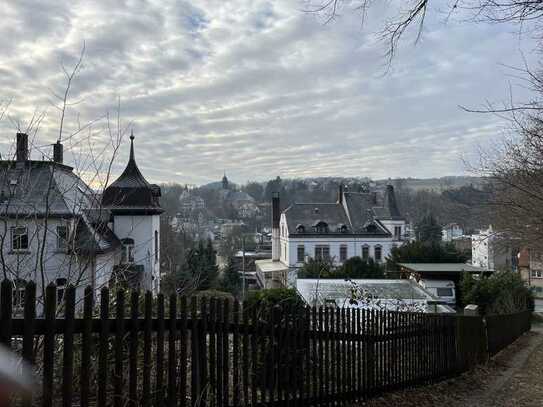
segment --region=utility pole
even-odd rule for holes
[[[242,297],[245,301],[245,284],[246,280],[245,267],[245,237],[246,236],[242,235]]]

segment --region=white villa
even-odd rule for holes
[[[58,142],[54,145],[53,160],[30,160],[27,134],[17,133],[16,159],[0,161],[0,220],[4,224],[0,228],[0,268],[4,276],[13,281],[16,288],[23,286],[25,281],[35,281],[39,292],[43,286],[53,282],[60,288],[59,297],[63,294],[62,287],[71,284],[77,287],[77,297],[81,298],[84,286],[91,285],[96,291],[112,282],[120,282],[139,288],[158,292],[160,285],[160,215],[162,211],[159,204],[160,188],[147,182],[137,167],[134,154],[133,135],[131,140],[129,161],[122,175],[100,194],[96,194],[85,182],[74,173],[73,168],[63,163],[63,146]]]
[[[349,258],[358,256],[364,259],[372,259],[377,262],[383,262],[390,253],[393,247],[403,244],[406,234],[406,221],[400,213],[396,201],[393,187],[389,184],[380,196],[374,192],[368,193],[348,192],[340,185],[337,201],[330,203],[296,203],[281,212],[279,198],[276,194],[272,200],[272,260],[264,260],[257,262],[257,273],[264,288],[286,285],[288,272],[301,267],[308,258],[320,259],[330,259],[335,265],[340,265]]]

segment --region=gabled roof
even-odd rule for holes
[[[130,157],[127,165],[120,177],[105,189],[102,196],[102,205],[117,212],[126,211],[130,212],[135,210],[147,213],[162,213],[159,202],[160,187],[149,184],[140,171],[135,161],[134,148],[134,136],[131,135]]]
[[[315,229],[317,222],[325,222],[328,226],[327,236],[351,234],[356,235],[379,237],[387,237],[392,235],[380,221],[392,219],[403,220],[397,207],[392,186],[385,194],[384,206],[378,206],[376,193],[366,193],[344,192],[340,189],[341,199],[333,203],[296,203],[292,205],[283,212],[286,216],[289,234],[300,234],[299,226],[303,226],[303,234],[321,235]],[[345,232],[340,231],[342,224],[346,226]]]

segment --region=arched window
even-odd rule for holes
[[[130,238],[126,238],[121,240],[122,246],[121,263],[124,264],[130,264],[134,263],[134,246],[135,248],[134,240]]]
[[[367,245],[363,245],[362,248],[362,259],[364,260],[368,260],[369,258],[369,246]]]
[[[298,224],[296,227],[296,232],[301,234],[305,232],[305,228],[302,224]]]
[[[322,221],[318,221],[314,226],[314,229],[316,233],[327,233],[328,231],[328,225],[326,222]]]
[[[374,257],[376,262],[378,262],[382,261],[382,248],[380,245],[376,245],[374,249]]]

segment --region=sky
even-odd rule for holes
[[[503,134],[504,122],[494,115],[467,113],[458,106],[477,108],[489,101],[500,105],[510,99],[525,100],[530,96],[510,67],[518,67],[531,60],[535,42],[512,25],[469,24],[454,16],[446,21],[445,2],[436,1],[427,19],[421,41],[415,45],[409,32],[391,66],[387,67],[385,53],[387,49],[375,33],[394,12],[398,1],[372,11],[362,26],[361,16],[346,6],[334,21],[324,23],[324,16],[305,12],[309,4],[295,0],[138,0],[112,1],[6,0],[0,6],[3,22],[0,26],[0,105],[6,108],[0,124],[0,153],[5,157],[12,153],[16,129],[30,130],[33,158],[49,157],[52,143],[59,137],[60,99],[66,88],[65,70],[71,72],[84,46],[82,65],[71,85],[62,133],[67,163],[73,165],[92,185],[105,179],[112,155],[111,179],[123,170],[128,156],[128,134],[134,131],[137,163],[148,181],[199,184],[220,180],[224,171],[233,182],[263,181],[279,175],[283,178],[330,176],[385,178],[406,177],[435,177],[466,174],[465,159],[472,157],[478,146],[491,144]]]

